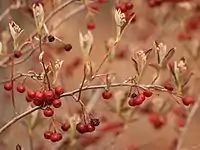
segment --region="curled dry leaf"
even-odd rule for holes
[[[84,73],[87,81],[91,81],[93,75],[92,62],[91,61],[87,61],[85,64],[84,69]]]
[[[17,50],[18,46],[18,45],[17,41],[19,37],[23,31],[19,26],[20,25],[18,25],[13,21],[12,20],[9,24],[9,27],[11,35],[13,39],[14,43],[13,46],[14,44],[14,50]]]
[[[124,28],[124,26],[126,22],[126,17],[124,13],[122,13],[120,9],[116,9],[114,13],[115,20],[117,28],[117,38],[118,40]]]
[[[37,30],[39,35],[43,34],[42,33],[42,29],[44,21],[44,12],[43,5],[39,3],[40,4],[33,4],[32,8],[34,17]]]
[[[82,52],[83,52],[84,57],[85,61],[87,60],[90,54],[92,49],[93,41],[93,39],[94,41],[93,36],[92,34],[89,30],[88,33],[83,36],[83,35],[80,31],[79,34],[79,40]]]

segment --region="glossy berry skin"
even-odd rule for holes
[[[91,126],[90,124],[85,125],[87,126],[86,129],[87,127],[87,132],[91,132],[95,131],[95,126]]]
[[[174,88],[173,88],[172,84],[168,83],[164,85],[164,88],[168,90],[169,91],[173,91]]]
[[[108,1],[106,0],[98,0],[99,3],[106,3]]]
[[[4,84],[4,89],[8,91],[12,90],[12,83],[11,82],[7,82],[5,83]]]
[[[46,139],[50,139],[52,134],[54,134],[50,131],[45,131],[44,134],[44,138]]]
[[[66,131],[65,132],[69,130],[70,128],[70,124],[69,123],[65,123],[64,125],[63,123],[61,127],[62,131]]]
[[[54,133],[52,134],[51,135],[50,139],[52,142],[56,142],[61,140],[62,138],[62,134],[60,133]]]
[[[54,110],[52,108],[48,107],[44,109],[43,112],[44,116],[49,117],[53,116],[54,114]]]
[[[145,96],[142,94],[139,95],[139,96],[129,99],[128,103],[130,106],[134,106],[139,105],[143,103],[145,99]]]
[[[33,102],[34,105],[37,106],[41,106],[45,103],[43,101],[36,99],[34,99]]]
[[[110,99],[112,96],[112,92],[110,91],[105,91],[102,93],[102,97],[105,99]]]
[[[125,4],[127,10],[129,10],[133,8],[133,4],[130,2],[129,2]]]
[[[45,91],[44,94],[44,98],[47,100],[53,100],[54,96],[54,92],[52,91]]]
[[[61,86],[57,86],[55,89],[55,93],[60,96],[60,95],[64,93],[64,90],[62,86],[60,85]]]
[[[40,101],[44,101],[44,99],[45,97],[43,92],[37,91],[35,96],[35,100],[36,99]]]
[[[87,23],[87,29],[90,30],[94,30],[95,28],[95,23],[94,22],[91,22]]]
[[[186,98],[182,98],[182,101],[184,105],[189,106],[190,104],[194,104],[194,102],[195,102],[193,97],[184,97]]]
[[[20,93],[24,93],[26,89],[25,86],[21,85],[18,85],[17,87],[17,91]]]
[[[76,126],[76,130],[80,133],[82,134],[88,131],[87,125],[82,123],[78,123]]]
[[[125,4],[120,5],[118,8],[122,11],[120,12],[124,13],[128,10],[127,9]]]
[[[151,97],[153,93],[149,90],[147,90],[143,92],[143,95],[146,97]]]
[[[59,108],[62,104],[60,99],[55,99],[55,101],[54,99],[52,103],[55,108]]]
[[[36,94],[36,92],[34,91],[29,91],[31,90],[27,91],[27,96],[32,99],[35,98]]]

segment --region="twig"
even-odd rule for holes
[[[31,109],[30,109],[19,115],[15,117],[7,123],[2,127],[0,129],[0,134],[1,134],[13,124],[24,117],[39,109],[42,107],[35,107]]]
[[[183,144],[184,138],[189,128],[189,126],[195,114],[199,107],[199,100],[197,100],[194,105],[190,111],[189,115],[188,115],[185,127],[184,127],[178,140],[178,144],[177,145],[176,150],[181,150],[181,148]]]

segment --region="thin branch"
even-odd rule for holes
[[[39,109],[42,107],[37,106],[39,107],[35,107],[26,111],[23,113],[15,117],[7,123],[2,127],[0,129],[0,134],[1,134],[12,125],[24,117]]]
[[[183,144],[185,136],[189,128],[189,126],[191,122],[199,107],[199,100],[197,100],[194,105],[190,111],[190,112],[187,118],[186,124],[184,128],[181,133],[180,138],[179,136],[178,143],[176,149],[177,150],[181,150],[181,148]]]

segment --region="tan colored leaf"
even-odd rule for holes
[[[173,48],[169,50],[167,54],[166,54],[162,60],[162,64],[164,67],[167,63],[173,56],[175,52],[175,48]]]
[[[139,69],[137,61],[132,57],[133,58],[131,58],[134,64],[135,69],[138,75],[140,74],[139,71]]]
[[[11,35],[14,41],[16,41],[19,36],[20,36],[23,31],[19,26],[20,25],[18,25],[13,21],[12,20],[9,24],[9,27]]]

